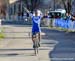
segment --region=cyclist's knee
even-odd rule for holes
[[[34,41],[35,38],[33,34],[32,36],[32,40],[34,43],[35,39]]]

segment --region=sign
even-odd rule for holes
[[[9,0],[9,3],[12,4],[16,2],[17,1],[19,0]]]

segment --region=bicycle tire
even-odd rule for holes
[[[35,48],[34,49],[35,55],[39,54],[38,53],[38,46],[39,48],[38,44],[38,40],[37,39],[34,43]]]

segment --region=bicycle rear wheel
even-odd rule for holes
[[[34,43],[35,48],[34,49],[35,55],[39,54],[38,53],[38,46],[39,48],[38,44],[38,40],[37,39]]]

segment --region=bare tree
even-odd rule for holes
[[[38,6],[39,8],[40,0],[23,0],[25,3],[27,8],[31,10],[32,12],[34,8],[35,10]],[[30,6],[29,4],[30,2]]]
[[[6,7],[5,0],[0,0],[0,17],[5,17],[6,13]]]
[[[71,13],[71,6],[72,8],[71,0],[67,0],[67,4],[66,2],[65,4],[66,0],[62,0],[62,2],[67,13]]]
[[[67,12],[70,13],[71,13],[71,6],[72,8],[71,0],[68,0],[67,5]]]
[[[62,0],[62,2],[66,11],[67,11],[67,7],[65,3],[65,0]]]

